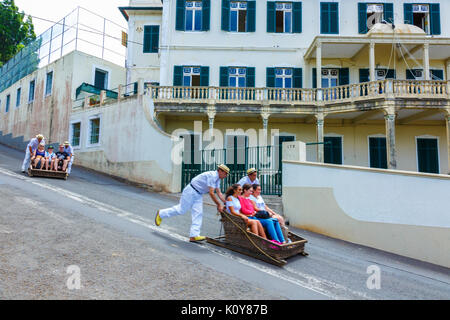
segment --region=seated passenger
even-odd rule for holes
[[[270,217],[273,218],[277,219],[280,225],[283,229],[287,229],[285,222],[283,217],[275,212],[266,205],[261,195],[261,186],[258,184],[253,184],[253,193],[250,197],[250,199],[254,202],[257,209],[258,210],[264,210],[269,213]]]
[[[54,157],[56,157],[55,153],[53,151],[53,146],[49,146],[46,153],[45,154],[45,170],[49,170],[49,167],[52,168],[53,160]]]
[[[284,238],[283,234],[277,219],[271,218],[269,214],[266,212],[258,209],[255,205],[250,199],[250,195],[254,192],[251,184],[244,184],[242,194],[239,198],[241,205],[241,211],[245,214],[249,214],[256,217],[267,230],[271,238],[274,242],[282,244],[286,242]],[[262,216],[267,216],[258,218],[258,213],[263,213]]]
[[[259,221],[255,220],[255,218],[245,214],[241,212],[241,207],[240,202],[238,198],[243,188],[238,184],[233,184],[226,192],[225,198],[226,200],[226,211],[231,214],[237,216],[241,217],[245,222],[247,227],[249,227],[251,232],[266,239],[267,239],[265,234],[264,229]]]
[[[54,165],[53,169],[56,171],[61,170],[61,171],[65,171],[70,160],[70,156],[64,150],[64,145],[62,144],[59,145],[59,150],[55,155],[54,162],[53,160]]]
[[[45,145],[42,141],[38,146],[36,150],[33,153],[33,157],[32,155],[31,161],[33,168],[38,169],[43,169],[45,161],[45,153],[46,153],[45,149]],[[39,168],[38,166],[39,163]]]

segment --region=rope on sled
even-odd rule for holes
[[[250,242],[263,254],[270,259],[274,261],[278,264],[280,264],[280,260],[274,258],[268,254],[257,245],[251,238],[246,230],[244,230],[236,223],[229,217],[227,213],[222,214],[230,221],[239,229],[243,232]]]

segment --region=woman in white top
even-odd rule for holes
[[[282,216],[276,213],[266,205],[261,195],[261,186],[257,184],[253,184],[253,193],[250,197],[250,198],[255,204],[259,211],[260,210],[264,210],[268,212],[271,217],[277,219],[279,223],[282,228],[287,229],[284,219]]]
[[[250,229],[251,232],[255,234],[264,238],[267,238],[265,234],[264,229],[261,223],[252,216],[248,216],[240,212],[241,206],[238,196],[239,197],[242,191],[242,187],[238,184],[233,184],[226,192],[226,211],[231,214],[242,218]]]

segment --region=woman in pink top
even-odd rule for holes
[[[250,218],[256,219],[260,222],[262,226],[266,228],[269,235],[272,240],[276,243],[281,244],[285,243],[285,240],[278,222],[276,219],[272,219],[269,217],[265,218],[267,219],[254,217],[255,213],[258,211],[256,206],[252,200],[250,200],[250,196],[253,192],[252,185],[248,184],[244,184],[242,187],[243,191],[239,199],[241,206],[241,212],[246,215],[252,217]]]

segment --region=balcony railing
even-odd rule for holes
[[[442,99],[450,99],[450,81],[382,80],[377,81],[318,89],[296,89],[274,88],[241,88],[219,87],[185,87],[163,86],[148,86],[148,92],[155,102],[168,103],[206,103],[212,100],[216,103],[225,103],[250,104],[260,103],[265,100],[273,104],[312,105],[320,104],[324,105],[390,97],[401,98]]]

